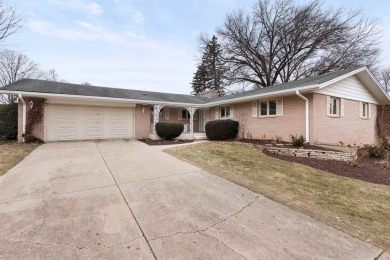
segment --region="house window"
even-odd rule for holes
[[[340,98],[336,98],[332,97],[330,98],[329,113],[331,115],[339,116],[340,114]]]
[[[229,106],[223,106],[225,107],[220,107],[220,114],[221,118],[231,118],[231,107]]]
[[[268,116],[277,115],[277,104],[276,100],[271,100],[267,101],[261,101],[260,104],[260,116]]]
[[[160,120],[164,120],[165,118],[164,108],[162,108],[159,113],[159,118]]]
[[[368,118],[369,116],[369,104],[365,102],[362,102],[361,105],[361,117],[364,118]]]
[[[190,115],[187,109],[182,109],[181,112],[181,118],[184,119],[190,119]]]

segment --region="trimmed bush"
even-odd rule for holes
[[[300,134],[299,138],[297,135],[293,136],[295,135],[290,135],[291,143],[294,147],[300,147],[304,145],[305,143],[305,139],[302,134],[301,136]]]
[[[18,118],[18,104],[14,103],[12,104],[0,105],[0,139],[14,140],[17,138]]]
[[[234,139],[237,137],[239,125],[238,121],[230,120],[231,119],[227,120],[217,120],[211,121],[206,123],[205,127],[206,135],[209,140],[225,140]]]
[[[386,151],[385,147],[381,144],[377,144],[379,145],[372,145],[368,146],[368,150],[367,150],[369,157],[379,159],[383,159],[385,155]]]
[[[166,140],[172,139],[178,137],[182,133],[184,129],[184,125],[181,123],[172,123],[162,122],[158,122],[156,125],[156,132],[158,136],[164,139],[168,139]]]

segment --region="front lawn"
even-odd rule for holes
[[[30,153],[40,145],[38,144],[19,144],[15,142],[7,142],[5,143],[0,143],[0,176],[7,172],[10,169],[17,164]]]
[[[208,142],[199,144],[168,149],[166,152],[200,167],[208,171],[265,196],[271,199],[310,216],[320,221],[368,242],[390,251],[390,187],[366,182],[336,175],[312,168],[308,166],[268,157],[259,150],[248,144],[232,142]]]

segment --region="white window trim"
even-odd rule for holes
[[[222,119],[232,119],[233,117],[233,107],[230,105],[226,105],[228,106],[220,106],[219,109],[219,118]],[[229,117],[226,116],[226,114],[223,118],[222,116],[222,112],[221,112],[224,107],[225,111],[225,115],[226,113],[226,108],[228,108],[229,106]]]
[[[275,98],[277,99],[273,99],[261,100],[257,102],[257,112],[258,118],[271,118],[283,116],[283,110],[284,106],[283,102],[283,98]],[[276,105],[276,114],[272,115],[269,114],[270,108],[269,110],[269,105],[270,101],[275,101]],[[261,104],[262,102],[266,102],[267,104],[267,115],[261,115]],[[278,102],[281,102],[282,105],[279,108],[280,111],[278,111]]]
[[[335,118],[339,118],[344,116],[344,101],[342,98],[338,97],[331,96],[327,96],[327,107],[326,105],[327,112],[327,116],[330,117]],[[336,104],[338,109],[336,114],[331,113],[330,108],[331,108],[333,103],[330,102],[334,99],[336,100]]]
[[[367,120],[371,118],[371,106],[369,102],[359,102],[359,118],[365,120]],[[365,115],[363,115],[364,109],[364,105],[366,105],[366,108]]]

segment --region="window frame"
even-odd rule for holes
[[[232,106],[230,105],[226,105],[228,106],[221,106],[219,107],[220,119],[228,119],[232,118]],[[224,116],[222,116],[222,111],[224,111]],[[229,114],[229,116],[227,116],[227,115],[227,110]]]
[[[330,96],[329,99],[330,100],[329,107],[328,115],[331,117],[340,117],[341,115],[341,98],[337,97]],[[336,108],[336,111],[334,111],[334,108]],[[337,113],[334,113],[335,112]]]
[[[365,119],[369,119],[370,110],[370,106],[368,102],[361,102],[361,111],[360,118]]]
[[[189,120],[190,119],[190,115],[188,110],[186,109],[181,109],[181,120]],[[187,116],[183,117],[183,113],[185,110],[185,115]]]
[[[258,103],[258,117],[262,118],[265,117],[277,117],[278,115],[278,109],[277,100],[279,99],[275,98],[277,99],[261,100]],[[274,102],[275,106],[275,114],[270,114],[271,109],[270,108],[270,102]],[[266,108],[266,113],[264,116],[262,113],[263,109],[262,108],[262,104],[265,103],[266,103],[267,107]]]

